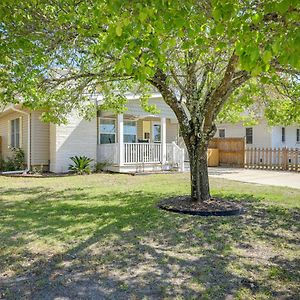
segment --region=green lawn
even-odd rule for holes
[[[219,179],[211,179],[212,193],[216,196],[225,197],[244,202],[247,208],[246,215],[234,217],[198,217],[164,212],[157,209],[155,205],[160,199],[173,195],[189,193],[189,174],[179,174],[138,176],[99,174],[87,176],[73,176],[58,178],[16,178],[0,177],[0,298],[17,299],[54,299],[58,297],[65,299],[276,299],[296,299],[299,295],[299,256],[300,190],[247,184]]]

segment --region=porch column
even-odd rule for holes
[[[123,165],[124,163],[124,148],[123,131],[124,133],[123,126],[124,128],[123,121],[123,114],[118,114],[117,119],[117,123],[118,129],[117,127],[118,137],[118,161],[119,165]]]
[[[167,151],[166,146],[166,119],[167,118],[163,117],[161,119],[161,160],[162,164],[165,164],[166,162],[166,155]]]

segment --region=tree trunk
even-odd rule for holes
[[[207,146],[203,146],[198,148],[194,148],[194,150],[189,152],[190,165],[191,187],[191,197],[196,201],[203,201],[207,200],[211,198],[210,193],[209,181],[208,174],[207,151]]]

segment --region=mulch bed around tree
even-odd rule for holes
[[[174,212],[185,214],[197,215],[204,216],[225,216],[238,215],[244,212],[242,205],[236,202],[231,201],[222,199],[215,198],[205,201],[195,201],[189,196],[180,196],[176,197],[165,199],[158,203],[158,208],[169,211]]]

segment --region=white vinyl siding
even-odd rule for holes
[[[49,164],[50,156],[50,124],[46,123],[41,120],[41,116],[42,112],[40,111],[33,111],[31,114],[31,164],[34,166],[38,166],[42,165],[45,166]],[[27,119],[27,116],[22,118]]]
[[[77,155],[78,156],[84,155],[96,161],[97,159],[97,119],[95,118],[90,121],[85,120],[75,112],[68,115],[67,124],[63,125],[59,125],[51,124],[50,129],[50,158],[51,156],[50,165],[50,171],[58,173],[68,171],[69,164],[71,163],[70,157]]]

